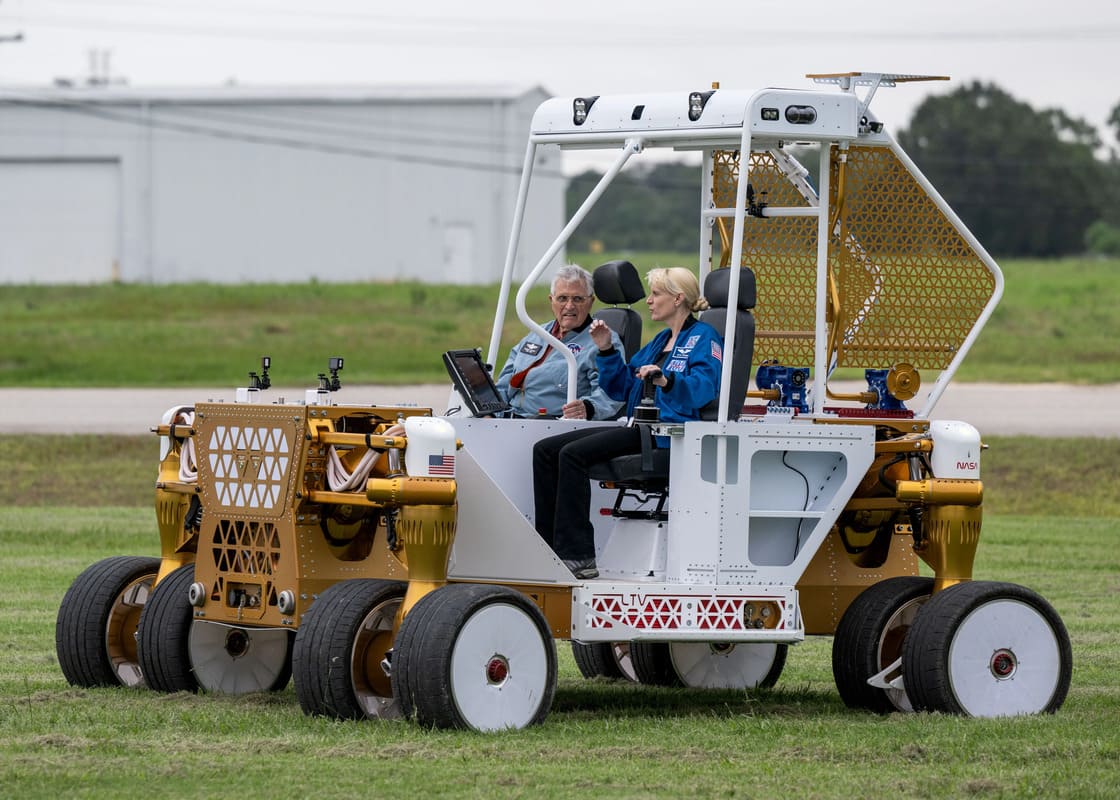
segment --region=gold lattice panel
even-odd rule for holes
[[[846,197],[842,217],[843,242],[836,236],[830,243],[830,264],[838,277],[843,335],[838,365],[852,367],[888,367],[903,360],[919,368],[945,369],[960,347],[994,291],[996,281],[990,270],[889,148],[852,148],[846,170]],[[838,165],[834,156],[832,164],[833,203],[836,198]]]
[[[838,367],[883,368],[905,361],[920,369],[944,369],[951,361],[994,291],[994,278],[985,264],[889,149],[852,147],[845,170],[845,203],[829,244],[830,267],[837,279],[842,330]],[[755,270],[757,285],[755,364],[772,359],[791,366],[809,366],[814,362],[817,220],[811,217],[746,218],[742,264]],[[758,200],[772,206],[808,206],[769,153],[751,153],[750,182]],[[730,151],[714,153],[713,198],[716,207],[733,208],[739,169],[739,153]],[[839,167],[835,148],[831,165],[831,208],[836,209]],[[720,249],[730,251],[731,220],[721,220]]]
[[[218,572],[230,577],[257,578],[272,575],[281,560],[280,538],[276,527],[273,523],[236,520],[219,520],[213,535],[212,552],[214,563]]]
[[[746,217],[742,264],[751,267],[756,276],[757,298],[754,314],[756,325],[754,364],[773,359],[790,366],[812,365],[814,351],[817,221],[810,217],[757,218]],[[765,152],[751,154],[750,183],[756,194],[756,200],[783,207],[809,205],[780,169],[771,155]],[[714,155],[714,202],[717,207],[734,208],[739,168],[738,152],[718,151]],[[732,219],[720,219],[727,238],[721,238],[723,252],[730,252]]]

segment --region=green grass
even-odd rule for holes
[[[404,722],[346,723],[302,716],[293,691],[234,698],[121,689],[78,690],[66,684],[55,662],[53,631],[59,600],[72,578],[91,562],[114,553],[155,554],[157,549],[151,509],[105,506],[0,508],[0,727],[0,795],[16,798],[119,797],[150,789],[168,797],[226,797],[241,794],[293,797],[605,797],[928,798],[1113,797],[1120,772],[1120,644],[1118,640],[1120,567],[1113,520],[1080,518],[988,517],[976,567],[977,576],[1027,584],[1047,597],[1063,616],[1073,642],[1075,672],[1067,704],[1054,716],[1001,720],[969,720],[934,714],[877,716],[845,709],[832,683],[829,639],[813,638],[794,649],[776,689],[759,692],[671,690],[580,678],[565,644],[559,645],[561,676],[552,713],[539,728],[493,735],[426,731]]]
[[[291,285],[208,285],[0,286],[0,386],[194,386],[239,385],[265,354],[273,357],[272,378],[279,385],[312,385],[331,355],[346,357],[343,382],[397,384],[446,381],[439,354],[450,348],[472,346],[487,349],[497,293],[496,286],[471,287],[394,283],[330,284],[312,283]],[[1111,299],[1120,294],[1120,260],[1057,260],[1002,263],[1007,283],[1005,298],[958,374],[962,380],[1112,382],[1120,380],[1120,311]],[[619,256],[631,257],[643,273],[650,267],[694,263],[693,254],[571,254],[572,260],[590,267]],[[504,323],[501,358],[524,331],[511,306]],[[548,314],[545,288],[538,288],[530,298],[529,311],[538,320]]]

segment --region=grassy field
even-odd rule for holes
[[[331,355],[345,356],[344,382],[398,384],[446,381],[439,354],[450,348],[488,345],[497,287],[430,286],[415,283],[307,284],[291,285],[208,285],[6,286],[0,289],[0,386],[192,386],[239,385],[265,354],[273,358],[272,378],[279,385],[313,385]],[[1004,299],[957,376],[962,380],[1120,382],[1120,315],[1111,299],[1120,294],[1120,260],[1059,260],[1004,262],[1007,287]],[[667,254],[630,255],[643,272],[654,265],[691,264],[692,257]],[[525,330],[511,310],[505,321],[501,359]],[[545,289],[532,294],[529,310],[538,320],[548,314]],[[571,255],[579,263],[590,267],[621,254]]]
[[[292,687],[275,694],[232,698],[119,689],[79,690],[66,685],[55,659],[54,626],[59,601],[74,577],[90,563],[113,554],[157,555],[158,543],[151,504],[158,446],[155,437],[1,436],[0,455],[0,798],[116,797],[146,792],[197,799],[242,794],[302,797],[723,798],[1113,798],[1120,783],[1120,563],[1116,521],[1120,515],[1120,440],[989,437],[984,457],[985,523],[975,577],[1014,581],[1034,588],[1054,604],[1071,633],[1074,656],[1073,684],[1066,705],[1054,716],[1004,720],[970,720],[931,714],[876,716],[845,709],[832,682],[829,638],[814,638],[791,650],[786,670],[774,690],[754,692],[670,690],[581,678],[564,643],[560,643],[560,683],[551,715],[541,727],[496,735],[426,731],[406,723],[343,723],[301,715]],[[297,286],[9,287],[0,288],[0,386],[234,386],[269,353],[277,384],[310,384],[332,354],[346,356],[345,383],[444,382],[439,351],[487,343],[495,287],[306,284]],[[1111,300],[1120,286],[1120,261],[1006,262],[1007,296],[960,375],[969,380],[1110,382],[1120,380],[1120,318]],[[658,255],[634,258],[641,269],[688,260]],[[512,315],[504,328],[506,346],[522,334]],[[543,291],[531,303],[538,318],[546,312]],[[579,260],[591,266],[612,255]]]
[[[1009,720],[968,720],[934,714],[875,716],[845,709],[832,683],[829,639],[814,638],[792,650],[785,672],[774,690],[756,692],[671,690],[581,678],[563,642],[559,648],[561,675],[553,711],[541,727],[496,735],[428,731],[400,722],[343,723],[301,715],[293,690],[237,698],[118,689],[83,690],[67,686],[54,659],[54,622],[60,598],[76,574],[93,561],[115,554],[158,554],[150,490],[155,470],[155,441],[137,437],[0,437],[0,459],[6,474],[0,493],[0,747],[0,796],[16,798],[117,797],[148,790],[164,796],[198,798],[262,793],[296,797],[594,797],[935,798],[1114,798],[1120,775],[1120,555],[1115,522],[1120,510],[1120,442],[993,439],[985,457],[986,517],[975,577],[1015,581],[1036,589],[1056,606],[1072,636],[1075,665],[1070,697],[1057,715]]]

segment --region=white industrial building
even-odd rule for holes
[[[498,282],[503,267],[532,112],[548,96],[541,88],[475,87],[247,88],[153,90],[120,86],[0,90],[0,283],[194,282],[417,281],[468,284]],[[518,257],[517,275],[526,275],[562,224],[564,187],[558,151],[540,158],[534,169],[556,175],[530,198],[525,244]]]

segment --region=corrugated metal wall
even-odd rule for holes
[[[0,89],[0,283],[128,282],[267,282],[416,280],[443,283],[486,283],[500,280],[531,114],[547,95],[541,90],[472,95],[453,91],[425,96],[338,90],[254,93],[248,90],[166,93],[113,89],[46,91]],[[526,275],[562,223],[564,184],[555,153],[537,171],[556,175],[531,196],[518,272]]]

